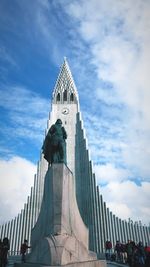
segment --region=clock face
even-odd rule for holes
[[[63,114],[66,115],[69,113],[69,109],[67,108],[63,108],[62,111]]]

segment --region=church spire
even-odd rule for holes
[[[60,72],[57,79],[54,89],[53,96],[53,103],[62,104],[78,103],[78,95],[76,87],[70,70],[66,57],[64,57],[64,61],[61,67]]]

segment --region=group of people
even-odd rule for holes
[[[7,237],[3,238],[3,242],[1,239],[0,241],[0,267],[6,267],[8,262],[8,252],[10,248],[10,243],[8,238]],[[28,248],[30,248],[30,246],[28,246],[28,241],[25,239],[23,243],[21,245],[20,251],[21,257],[21,261],[24,262],[25,262],[25,256],[27,252]]]
[[[114,249],[112,249],[112,245],[111,241],[107,240],[105,244],[106,258],[108,260],[116,261],[122,263],[126,263],[131,267],[150,267],[150,246],[145,245],[144,247],[141,241],[137,245],[134,241],[128,240],[128,243],[122,243],[118,241],[116,243],[114,247]]]
[[[7,257],[9,249],[10,249],[10,245],[9,240],[6,236],[4,239],[3,237],[3,242],[1,239],[0,242],[0,267],[5,267],[7,265],[8,259]]]

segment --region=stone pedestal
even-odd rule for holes
[[[95,253],[88,250],[88,230],[83,222],[79,212],[76,200],[74,180],[71,171],[62,163],[54,164],[48,170],[45,177],[44,191],[42,204],[40,213],[36,224],[32,231],[31,238],[31,253],[28,255],[27,260],[28,264],[24,264],[23,266],[32,266],[33,264],[40,267],[49,266],[63,266],[72,267],[81,266],[92,267],[105,266],[102,261],[98,261]],[[19,267],[20,265],[15,265]]]

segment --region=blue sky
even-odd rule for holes
[[[150,53],[149,49],[150,37],[150,1],[137,0],[136,3],[130,0],[125,1],[113,0],[95,0],[91,1],[79,0],[59,0],[55,1],[41,0],[32,1],[26,0],[0,0],[0,112],[1,116],[0,141],[0,223],[10,219],[19,212],[30,193],[30,188],[33,184],[33,175],[36,171],[36,164],[39,158],[41,145],[43,140],[50,107],[50,101],[55,82],[65,55],[67,58],[78,90],[80,101],[80,105],[97,180],[104,198],[111,210],[122,219],[132,218],[135,222],[141,220],[148,225],[150,221],[149,197],[150,193],[150,148],[149,144],[150,136],[150,77],[149,73],[150,67]]]

